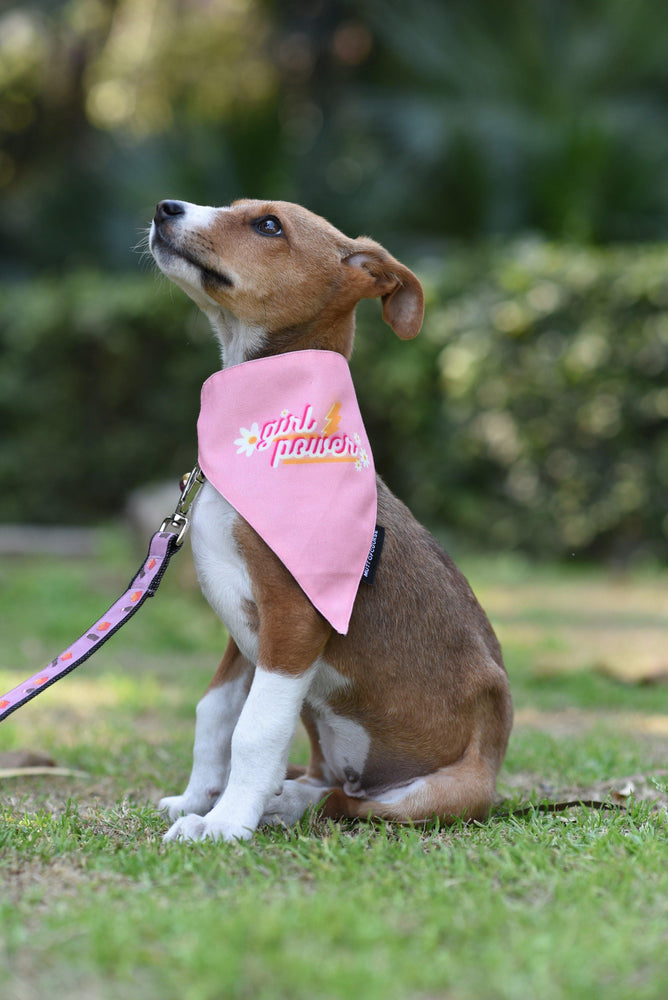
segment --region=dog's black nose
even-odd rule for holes
[[[185,214],[186,210],[185,205],[181,202],[173,200],[163,200],[157,204],[154,220],[157,224],[162,222],[167,218]]]

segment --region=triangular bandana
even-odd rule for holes
[[[375,470],[347,362],[341,354],[327,351],[307,350],[246,362],[215,373],[203,384],[198,425],[199,463],[206,477],[275,552],[314,605],[338,632],[346,635],[356,594],[374,535],[377,507]]]

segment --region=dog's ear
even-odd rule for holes
[[[351,249],[343,258],[343,263],[351,268],[361,292],[361,297],[380,297],[383,304],[383,318],[401,339],[411,339],[419,333],[422,323],[424,311],[424,297],[421,284],[415,275],[380,246],[372,241],[361,239],[356,241]]]

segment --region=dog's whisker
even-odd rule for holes
[[[142,252],[151,255],[150,248],[150,227],[144,227],[139,230],[140,236],[138,240],[131,249],[136,252]]]

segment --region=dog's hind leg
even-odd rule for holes
[[[172,822],[182,815],[193,813],[203,815],[208,812],[224,790],[229,776],[231,738],[250,688],[254,668],[240,653],[234,640],[230,638],[223,657],[206,692],[197,707],[192,772],[186,789],[182,795],[166,797],[160,801],[159,808],[167,813]]]
[[[483,820],[487,817],[496,797],[495,788],[496,768],[475,752],[468,751],[461,759],[426,776],[417,778],[407,784],[371,797],[354,797],[346,794],[341,787],[331,790],[318,810],[321,815],[330,818],[378,818],[401,823],[422,823],[437,819],[449,824],[458,820]]]

